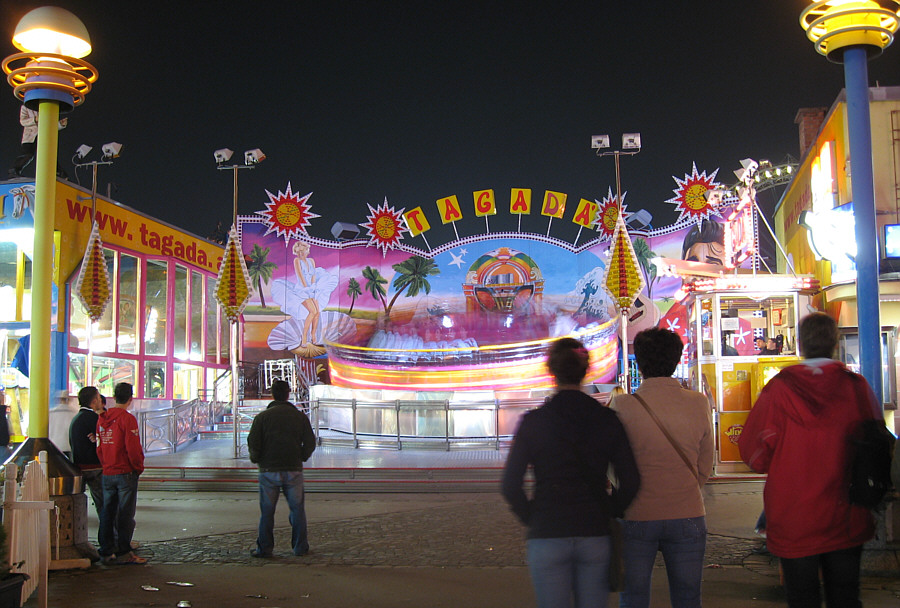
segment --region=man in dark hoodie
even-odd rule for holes
[[[100,518],[99,535],[101,560],[106,563],[131,564],[144,564],[147,560],[134,554],[131,545],[135,524],[134,518],[137,504],[138,479],[144,468],[144,457],[136,418],[127,411],[132,402],[133,388],[130,383],[119,383],[114,388],[115,406],[107,410],[100,415],[97,427],[98,444],[97,453],[103,468],[103,508]]]
[[[274,380],[271,389],[273,400],[266,409],[254,418],[247,438],[250,461],[258,465],[259,500],[261,513],[258,531],[257,548],[251,551],[252,557],[271,558],[274,547],[274,517],[279,494],[283,492],[290,508],[289,520],[292,527],[292,552],[299,557],[309,552],[302,468],[315,449],[316,440],[308,417],[288,400],[292,388],[284,380]]]
[[[102,468],[97,453],[96,430],[99,416],[105,409],[104,400],[98,389],[93,386],[86,386],[79,391],[78,398],[80,409],[70,423],[69,432],[69,441],[73,458],[73,462],[81,471],[82,477],[89,490],[99,518],[101,515],[103,503]]]
[[[765,386],[749,415],[739,440],[741,458],[755,471],[768,474],[764,494],[767,548],[781,560],[788,605],[792,607],[821,606],[819,574],[821,569],[827,606],[859,606],[859,576],[862,545],[874,536],[874,522],[870,510],[850,503],[848,494],[851,435],[862,420],[879,418],[881,414],[873,391],[862,376],[852,373],[840,362],[831,359],[839,345],[836,321],[824,313],[814,313],[801,320],[798,337],[803,363],[785,368]]]

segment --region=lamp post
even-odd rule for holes
[[[219,284],[216,291],[230,322],[230,354],[232,383],[233,450],[236,458],[240,452],[240,422],[238,416],[238,401],[239,388],[238,365],[238,319],[249,296],[249,283],[236,224],[238,200],[238,174],[241,169],[253,169],[267,157],[260,149],[247,150],[244,154],[244,164],[225,165],[233,155],[233,150],[225,148],[214,151],[214,156],[219,170],[233,170],[233,222],[219,276]],[[240,292],[248,294],[243,298]]]
[[[816,0],[801,13],[800,22],[818,52],[834,63],[844,63],[848,138],[853,170],[851,189],[855,220],[857,283],[857,308],[861,371],[883,404],[882,385],[882,357],[881,353],[877,230],[875,208],[867,60],[878,55],[891,43],[900,23],[899,8],[884,8],[890,5],[900,8],[900,0]]]
[[[60,112],[66,113],[82,103],[98,76],[96,69],[81,59],[91,52],[90,38],[84,24],[72,13],[57,7],[42,7],[30,11],[17,23],[12,42],[21,52],[4,58],[2,68],[17,97],[30,108],[38,110],[38,129],[36,161],[34,228],[34,254],[32,270],[31,352],[28,439],[17,451],[21,454],[29,442],[53,447],[48,438],[49,424],[51,337],[52,261],[58,139],[57,128]],[[52,481],[55,472],[52,460],[48,472]],[[39,450],[32,445],[29,451],[36,456]],[[62,461],[71,466],[63,456]]]
[[[620,168],[620,155],[635,155],[641,151],[641,137],[639,133],[624,133],[622,137],[622,145],[620,150],[613,150],[601,151],[610,147],[610,140],[608,135],[602,135],[592,136],[591,148],[597,150],[597,156],[614,156],[615,160],[616,192],[616,204],[618,208],[617,228],[613,238],[617,241],[621,232],[627,238],[627,229],[624,221],[621,191]],[[625,281],[623,272],[621,285],[624,291],[616,294],[611,294],[617,307],[620,311],[620,329],[622,348],[622,367],[626,392],[631,393],[631,386],[629,370],[629,359],[627,335],[627,323],[628,313],[643,286],[643,282],[637,283]],[[619,251],[620,243],[614,243],[614,251],[618,251],[620,256],[623,267],[629,265],[626,257],[634,258],[634,252],[629,240],[627,247],[628,251]]]
[[[99,236],[99,228],[96,218],[96,199],[98,175],[98,166],[103,165],[111,165],[113,160],[120,155],[122,147],[120,143],[112,142],[103,145],[101,161],[80,162],[93,150],[90,146],[82,145],[77,149],[73,161],[76,169],[87,166],[92,167],[91,212],[92,230],[76,291],[87,311],[89,319],[87,330],[87,352],[85,368],[85,386],[93,386],[93,350],[92,346],[93,326],[101,317],[110,299],[109,278],[105,265],[98,271],[96,279],[103,283],[102,289],[98,289],[96,285],[83,285],[85,272],[92,262],[92,252],[96,251],[97,255],[102,256],[102,242]]]

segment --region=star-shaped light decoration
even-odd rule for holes
[[[216,298],[222,306],[226,316],[231,323],[236,323],[250,298],[251,288],[249,275],[241,249],[240,239],[236,227],[232,226],[221,263],[215,291]]]
[[[111,298],[111,282],[100,236],[98,223],[94,221],[92,227],[81,268],[75,287],[75,292],[87,311],[92,322],[97,322],[102,316]]]
[[[308,235],[306,229],[310,224],[310,220],[321,216],[310,211],[311,207],[307,201],[312,196],[311,192],[302,197],[298,194],[293,193],[289,181],[285,192],[279,191],[277,196],[266,190],[269,200],[264,211],[259,211],[255,213],[264,217],[267,230],[263,236],[275,232],[277,236],[285,238],[285,245],[292,239],[300,239],[302,235]]]
[[[367,222],[359,225],[367,229],[369,240],[367,246],[375,246],[381,249],[384,257],[388,249],[395,249],[403,238],[403,233],[408,231],[403,218],[404,208],[396,211],[393,206],[389,207],[387,197],[376,209],[367,203],[370,213],[367,217]]]
[[[616,226],[612,241],[612,252],[605,273],[603,284],[604,288],[611,298],[614,305],[620,313],[630,309],[638,295],[645,288],[645,280],[623,218],[620,214],[616,221]]]
[[[712,214],[719,215],[719,210],[716,204],[717,198],[707,198],[707,192],[721,190],[723,186],[714,180],[719,169],[714,170],[708,177],[705,170],[699,174],[695,163],[692,163],[692,174],[686,174],[683,180],[673,176],[677,186],[673,191],[676,195],[665,202],[674,204],[680,213],[678,221],[686,217],[694,220],[699,224],[703,219],[707,219]]]
[[[600,233],[600,240],[607,240],[611,239],[615,231],[620,208],[617,204],[616,196],[611,192],[611,188],[608,188],[608,194],[599,204],[599,208],[594,228]],[[628,192],[622,194],[622,201],[621,210],[624,215],[626,205],[624,202]]]

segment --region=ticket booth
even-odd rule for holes
[[[741,460],[737,443],[747,417],[759,393],[766,382],[784,367],[794,364],[800,359],[797,350],[797,326],[800,317],[806,314],[810,294],[815,291],[812,279],[773,275],[736,275],[728,277],[705,278],[692,281],[685,301],[689,324],[682,373],[689,379],[693,388],[708,395],[712,409],[716,438],[716,474],[750,472]],[[773,349],[758,348],[756,338],[766,340]]]

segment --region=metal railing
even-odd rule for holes
[[[355,447],[393,447],[400,451],[405,447],[451,449],[455,447],[486,447],[499,450],[504,443],[512,440],[520,418],[526,412],[543,404],[544,399],[498,399],[485,401],[457,402],[446,400],[421,401],[417,400],[370,401],[355,399],[321,398],[310,401],[311,420],[320,445],[351,445]],[[604,404],[608,398],[608,393],[597,393],[590,395]]]
[[[172,406],[135,409],[134,413],[137,418],[144,454],[163,453],[175,453],[182,447],[196,440],[202,430],[210,430],[223,417],[226,404],[218,401],[209,401],[198,399],[179,403],[173,402]]]

